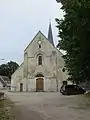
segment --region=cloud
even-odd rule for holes
[[[23,57],[22,55],[22,58],[19,54],[23,55],[22,54],[25,47],[35,35],[38,31],[39,30],[40,30],[47,36],[49,20],[50,18],[52,22],[52,24],[54,39],[55,44],[57,44],[57,28],[55,27],[56,25],[55,18],[58,17],[62,18],[63,17],[63,13],[64,12],[60,11],[60,4],[57,4],[56,0],[1,0],[0,3],[0,52],[1,50],[0,55],[3,56],[4,54],[5,59],[16,59],[14,60],[22,59]],[[15,54],[15,57],[12,55]]]

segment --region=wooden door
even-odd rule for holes
[[[23,83],[20,83],[20,92],[23,92]]]
[[[39,78],[37,79],[36,80],[36,91],[43,91],[43,78]]]

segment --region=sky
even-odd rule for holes
[[[61,18],[63,17],[63,13],[61,9],[60,11],[61,4],[56,2],[56,0],[0,0],[0,64],[5,63],[9,61],[14,61],[20,64],[21,63],[22,63],[24,55],[24,50],[39,30],[47,37],[48,32],[49,22],[51,19],[54,42],[56,46],[58,42],[58,36],[57,38],[58,32],[56,25],[55,18]],[[4,60],[1,59],[3,58]]]

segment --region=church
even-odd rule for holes
[[[68,77],[68,75],[66,71],[63,71],[64,66],[65,62],[64,64],[63,54],[54,46],[54,42],[53,37],[51,23],[49,24],[48,37],[47,37],[40,31],[38,32],[27,47],[25,48],[24,53],[24,60],[22,64],[20,66],[14,73],[11,78],[11,91],[19,91],[24,92],[22,91],[30,92],[28,91],[34,92],[38,92],[43,91],[48,92],[52,92],[59,91],[63,81],[66,81]]]

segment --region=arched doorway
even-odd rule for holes
[[[45,77],[41,74],[37,74],[36,77],[36,91],[40,92],[43,91],[44,91],[44,81],[43,77]]]

